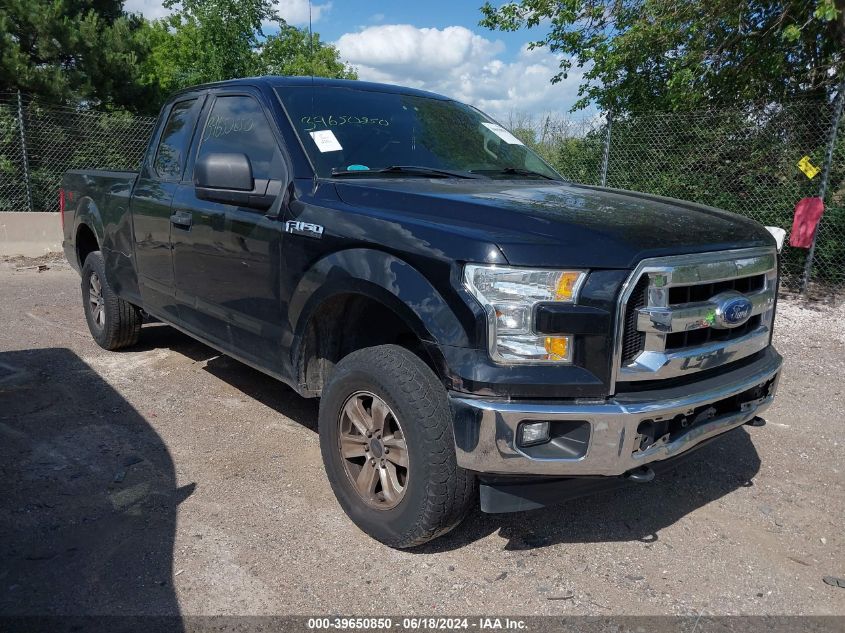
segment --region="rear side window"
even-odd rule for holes
[[[192,110],[197,99],[193,99],[178,102],[172,107],[160,139],[154,164],[155,171],[161,177],[167,179],[179,179],[181,176],[193,126]]]
[[[198,159],[210,153],[245,153],[250,160],[254,179],[280,179],[282,175],[282,155],[266,116],[256,100],[247,96],[221,96],[216,99],[205,126],[198,154]]]

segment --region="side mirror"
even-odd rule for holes
[[[249,192],[253,190],[254,182],[251,164],[248,157],[244,154],[238,153],[210,153],[198,160],[195,167],[195,184],[197,188],[208,189],[217,189]]]
[[[281,180],[254,179],[250,160],[244,153],[209,153],[196,162],[194,170],[194,181],[196,196],[201,199],[265,211],[269,209],[281,190]]]

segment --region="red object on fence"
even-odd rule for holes
[[[803,198],[798,202],[795,208],[793,225],[790,235],[790,247],[809,248],[811,247],[814,235],[821,217],[824,211],[824,205],[822,199],[815,197]]]

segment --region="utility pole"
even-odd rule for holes
[[[843,105],[845,105],[845,78],[839,87],[834,108],[834,114],[830,129],[825,157],[819,189],[818,197],[824,202],[829,182],[833,155],[839,127],[843,113]],[[810,281],[818,233],[820,226],[821,220],[815,230],[806,260],[800,289],[802,294],[806,294]]]
[[[22,163],[26,193],[27,205],[28,211],[33,212],[33,201],[27,149],[23,113],[22,95],[19,89],[17,92],[17,112],[19,127],[22,156]]]
[[[612,119],[612,110],[609,110],[607,114],[607,126],[604,144],[601,171],[601,178],[600,183],[602,187],[607,186],[607,178],[609,163],[609,157],[611,137]]]

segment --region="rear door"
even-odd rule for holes
[[[190,230],[174,226],[172,236],[176,290],[181,323],[202,337],[243,359],[268,369],[279,371],[283,319],[280,288],[282,221],[264,209],[256,209],[198,198],[193,184],[187,177],[175,196],[172,212],[190,219]],[[255,181],[268,180],[281,189],[290,172],[276,126],[262,105],[257,92],[243,89],[236,91],[221,91],[209,96],[193,146],[191,166],[208,154],[245,154],[250,161]]]
[[[143,163],[133,192],[130,206],[133,225],[134,247],[140,292],[145,309],[164,318],[177,319],[171,243],[171,203],[182,179],[194,129],[204,98],[202,93],[189,93],[180,96],[162,112],[157,134],[153,140]]]

